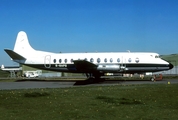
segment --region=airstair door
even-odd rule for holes
[[[126,67],[126,59],[123,55],[121,58],[121,67],[120,65],[121,71],[125,71]]]
[[[50,55],[46,55],[44,60],[44,64],[45,68],[50,68],[51,66],[51,56]]]

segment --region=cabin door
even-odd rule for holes
[[[123,55],[121,58],[121,66],[120,67],[123,72],[126,68],[126,57],[125,59]]]
[[[44,64],[45,68],[50,68],[51,66],[51,56],[50,55],[46,55],[44,60]]]

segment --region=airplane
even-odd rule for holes
[[[14,66],[6,67],[3,65],[1,65],[1,70],[5,71],[9,71],[7,72],[12,71],[21,71],[22,69],[22,67]]]
[[[0,69],[3,71],[7,71],[6,72],[10,73],[10,77],[12,78],[13,77],[17,77],[17,72],[18,72],[22,70],[22,67],[14,66],[10,66],[6,67],[3,65],[2,64]]]
[[[172,64],[160,58],[158,53],[146,52],[104,52],[98,53],[100,52],[94,53],[55,53],[37,50],[31,47],[28,40],[27,35],[24,31],[20,31],[17,36],[14,48],[13,50],[8,49],[4,49],[6,53],[10,56],[12,60],[20,64],[23,64],[31,67],[45,70],[63,72],[78,73],[82,73],[86,74],[88,78],[92,78],[97,79],[104,75],[106,73],[119,73],[123,74],[126,73],[133,74],[137,73],[140,74],[148,72],[155,72],[169,70],[173,68]]]

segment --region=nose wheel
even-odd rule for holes
[[[153,82],[155,81],[155,77],[154,76],[149,79]]]

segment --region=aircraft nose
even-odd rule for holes
[[[170,62],[169,65],[169,69],[172,69],[174,67]]]

